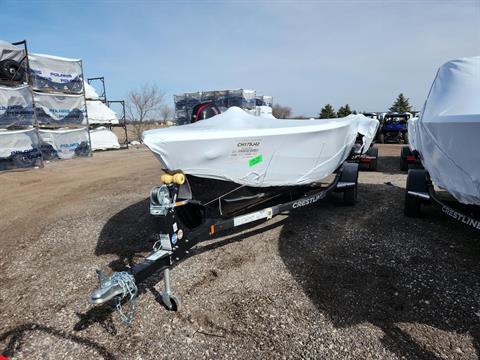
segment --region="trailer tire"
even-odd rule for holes
[[[358,163],[344,163],[339,181],[343,182],[347,182],[356,184],[352,187],[348,188],[343,191],[343,201],[345,205],[349,205],[351,206],[356,204],[357,198],[358,169]]]
[[[165,304],[164,305],[167,310],[176,312],[180,310],[181,306],[181,302],[179,298],[178,297],[174,295],[170,295],[171,308],[169,307]]]
[[[411,169],[408,173],[405,193],[404,214],[409,217],[418,217],[421,213],[421,199],[408,193],[409,191],[422,192],[428,192],[427,183],[426,171],[422,169]]]
[[[408,171],[408,164],[407,159],[406,161],[407,156],[411,156],[413,155],[409,147],[407,146],[403,146],[401,150],[400,161],[400,170],[403,171]]]
[[[408,144],[409,143],[408,132],[405,132],[403,135],[404,144]]]
[[[369,170],[371,171],[375,171],[377,170],[378,154],[378,148],[372,147],[370,147],[367,152],[366,154],[369,156],[374,157],[374,159],[370,161],[369,166]]]

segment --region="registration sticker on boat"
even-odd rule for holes
[[[272,210],[271,208],[267,208],[260,211],[236,217],[235,216],[233,220],[234,222],[234,226],[238,226],[262,219],[268,219],[272,218]]]
[[[249,160],[259,155],[262,146],[263,140],[262,138],[246,138],[244,139],[236,139],[234,142],[231,154],[230,155],[231,160]]]
[[[252,158],[248,160],[249,167],[252,167],[262,162],[263,160],[263,156],[261,155],[259,155]]]

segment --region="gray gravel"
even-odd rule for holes
[[[97,286],[94,269],[99,266],[108,272],[125,268],[126,264],[139,261],[152,245],[146,240],[153,229],[145,197],[158,175],[153,167],[145,170],[144,176],[119,175],[117,188],[98,186],[87,195],[72,202],[58,202],[56,216],[36,225],[39,231],[24,238],[22,229],[18,229],[18,245],[1,259],[0,324],[0,351],[14,359],[170,359],[209,358],[408,359],[479,359],[480,350],[480,235],[445,218],[433,209],[427,209],[421,219],[404,218],[402,211],[405,174],[397,171],[398,159],[394,156],[398,148],[382,148],[378,173],[361,172],[358,204],[354,207],[345,207],[337,196],[314,206],[304,208],[242,232],[201,243],[187,260],[176,266],[172,273],[174,290],[182,299],[182,310],[176,313],[166,311],[156,299],[162,289],[161,275],[154,276],[141,288],[135,321],[128,327],[121,323],[117,314],[107,307],[91,308],[86,297]],[[138,153],[121,154],[125,168],[138,161]],[[87,167],[111,155],[100,155],[81,165]]]

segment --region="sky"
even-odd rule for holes
[[[406,95],[416,110],[421,108],[439,66],[450,59],[480,55],[480,0],[468,1],[248,1],[84,1],[0,0],[0,39],[10,41],[27,40],[29,51],[83,59],[85,77],[105,76],[109,101],[127,98],[129,92],[146,84],[156,84],[165,94],[166,103],[173,106],[173,94],[193,91],[243,88],[256,90],[257,94],[272,95],[275,103],[291,106],[295,115],[316,115],[327,102],[337,108],[346,103],[358,111],[382,111],[387,109],[401,91]]]

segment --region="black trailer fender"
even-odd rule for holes
[[[420,215],[421,206],[422,202],[429,201],[430,197],[428,189],[428,179],[427,172],[423,169],[410,169],[408,173],[406,185],[405,195],[404,212],[406,216],[412,217],[416,217]]]
[[[337,185],[337,191],[343,192],[343,198],[344,204],[349,205],[355,205],[357,198],[358,170],[359,167],[357,163],[344,163],[341,169],[341,172],[338,184]]]

